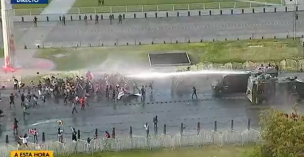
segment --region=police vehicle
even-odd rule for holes
[[[300,101],[300,99],[304,97],[304,82],[296,77],[278,77],[278,72],[276,69],[272,68],[259,68],[258,70],[253,72],[249,78],[248,81],[247,92],[246,90],[247,97],[252,104],[260,104],[265,101],[268,102],[273,102],[277,103],[290,102]]]
[[[221,96],[229,94],[240,93],[246,93],[247,87],[248,79],[250,75],[250,72],[247,72],[243,71],[245,72],[241,72],[238,74],[230,74],[222,75],[222,78],[221,78],[216,81],[212,82],[212,85],[213,95],[218,97]]]

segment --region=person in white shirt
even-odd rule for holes
[[[20,136],[19,138],[21,139],[23,144],[26,146],[28,146],[28,137],[26,133],[23,137]]]

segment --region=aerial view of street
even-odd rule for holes
[[[303,49],[304,45],[304,30],[303,21],[304,0],[258,0],[254,1],[238,0],[153,0],[149,1],[133,0],[39,0],[35,1],[1,0],[1,49],[0,62],[3,66],[0,75],[0,156],[23,156],[16,150],[41,151],[44,155],[60,157],[68,155],[73,157],[104,156],[168,156],[207,156],[248,156],[257,147],[274,148],[271,157],[277,151],[281,153],[296,152],[294,156],[301,156],[298,147],[301,142],[284,145],[281,152],[275,146],[265,144],[260,141],[273,139],[282,132],[293,132],[285,128],[281,118],[273,119],[277,115],[292,114],[292,118],[300,116],[304,109],[301,101],[304,97]],[[301,120],[287,120],[287,128],[296,123],[299,127],[296,131],[301,132]],[[296,137],[286,135],[284,140]],[[204,151],[195,147],[204,145]],[[271,133],[265,132],[266,127],[270,128]],[[281,144],[283,139],[273,142]],[[278,129],[272,128],[281,125]],[[182,146],[195,146],[190,148]],[[51,151],[46,153],[41,150]]]

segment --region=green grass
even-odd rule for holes
[[[172,4],[181,4],[200,3],[215,3],[224,2],[222,3],[231,2],[239,2],[236,0],[105,0],[105,2],[104,6],[125,6],[144,5],[153,5]],[[97,0],[76,0],[75,4],[74,2],[74,7],[94,7],[98,5]],[[281,3],[281,1],[279,0],[266,0],[266,2],[271,1],[269,2],[274,2]],[[261,1],[263,0],[258,0]]]
[[[130,46],[91,48],[67,49],[40,49],[36,56],[42,58],[46,58],[54,61],[57,66],[57,70],[74,70],[97,66],[108,60],[121,60],[132,63],[136,62],[144,64],[148,64],[148,53],[155,52],[187,51],[189,53],[192,63],[197,64],[203,62],[221,63],[234,62],[242,63],[247,61],[258,62],[266,62],[270,61],[277,62],[286,59],[303,59],[303,50],[298,40],[286,39],[278,39],[276,40],[253,40],[235,41],[213,42],[200,43],[182,44],[166,44],[152,45]],[[57,57],[59,53],[62,57]]]
[[[224,0],[215,1],[209,0],[192,0],[188,1],[182,0],[175,1],[171,0],[167,0],[161,1],[162,0],[146,1],[122,1],[118,0],[110,1],[103,6],[97,6],[97,1],[93,0],[89,0],[85,1],[79,0],[74,3],[74,8],[70,9],[69,13],[107,13],[111,12],[115,13],[126,12],[138,12],[159,11],[163,11],[184,10],[188,10],[188,8],[191,10],[212,9],[227,8],[247,8],[251,5],[247,2],[242,2],[231,0],[230,1]],[[252,3],[252,7],[264,6],[264,5]]]
[[[281,4],[283,2],[284,4],[284,0],[280,1],[282,0],[255,0],[253,1],[261,2],[272,3],[277,4]]]
[[[83,13],[83,14],[88,13],[106,13],[113,12],[111,13],[126,12],[135,12],[161,11],[183,10],[188,10],[188,7],[190,10],[211,9],[218,9],[219,7],[224,8],[247,8],[251,6],[248,2],[242,2],[235,0],[149,0],[151,1],[145,0],[140,1],[136,0],[105,0],[105,6],[97,6],[97,0],[77,0],[72,7],[68,13],[74,14]],[[29,4],[29,5],[19,4],[13,6],[16,15],[39,15],[47,5],[43,4],[33,5]],[[255,1],[262,2],[275,3],[280,4],[282,0],[257,0]],[[264,5],[260,4],[252,3],[251,7],[258,7]],[[158,9],[156,8],[158,4]]]
[[[0,51],[0,58],[4,58],[4,49],[1,48]]]
[[[253,146],[222,146],[224,147],[216,146],[203,146],[201,147],[192,147],[178,148],[173,150],[171,149],[166,149],[144,150],[136,150],[117,152],[107,152],[97,153],[93,155],[93,156],[98,157],[246,157],[250,155],[253,151]],[[77,153],[79,154],[75,154],[68,156],[71,157],[93,157],[90,155],[82,153]],[[67,157],[65,156],[54,156],[57,157]]]

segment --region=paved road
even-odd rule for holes
[[[101,21],[100,24],[96,25],[91,20],[86,26],[83,21],[69,21],[66,26],[62,26],[59,22],[55,27],[53,23],[41,22],[37,28],[33,28],[31,23],[15,23],[15,27],[18,41],[18,43],[25,43],[26,45],[33,46],[37,43],[45,42],[47,45],[60,46],[60,44],[67,45],[73,42],[75,46],[80,40],[83,45],[87,45],[90,43],[93,45],[97,45],[103,43],[113,45],[114,42],[124,45],[128,42],[130,44],[137,42],[145,43],[169,41],[188,41],[189,38],[193,41],[219,39],[236,39],[238,36],[240,39],[252,37],[255,38],[268,37],[276,35],[278,37],[286,37],[287,34],[292,35],[293,27],[293,13],[260,13],[258,14],[228,15],[216,16],[186,17],[159,18],[155,19],[151,18],[145,19],[127,19],[123,21],[123,24],[118,24],[115,20],[113,25],[110,25],[108,20]],[[298,35],[304,34],[304,27],[302,23],[304,22],[304,13],[300,12],[297,24],[297,29]],[[28,34],[32,32],[30,36],[23,37],[24,33]],[[45,30],[49,30],[48,34]]]
[[[230,128],[229,120],[234,119],[235,130],[245,130],[248,118],[252,118],[252,126],[257,127],[257,123],[256,114],[254,110],[248,108],[248,101],[242,97],[237,97],[237,100],[212,100],[211,91],[210,86],[206,84],[211,82],[208,80],[204,80],[206,85],[205,88],[199,89],[200,93],[199,98],[204,100],[193,102],[183,101],[191,99],[189,94],[181,98],[171,98],[170,89],[170,82],[161,80],[155,82],[154,102],[147,98],[148,103],[144,105],[133,102],[127,105],[120,103],[115,105],[111,102],[92,103],[85,111],[78,110],[79,114],[71,115],[71,106],[64,106],[62,99],[58,105],[54,100],[50,100],[45,104],[29,110],[30,114],[23,121],[22,116],[22,112],[18,101],[15,109],[9,109],[6,98],[1,103],[2,109],[3,107],[7,115],[1,120],[2,125],[1,127],[3,131],[0,142],[4,140],[3,135],[8,134],[12,139],[11,127],[12,129],[12,121],[14,117],[19,117],[21,133],[27,132],[28,129],[36,127],[40,132],[45,132],[48,139],[56,139],[57,120],[63,120],[68,137],[70,132],[69,126],[73,126],[77,129],[80,129],[84,137],[83,138],[94,135],[95,128],[99,128],[99,133],[102,134],[106,131],[111,131],[112,126],[116,128],[117,136],[127,136],[129,131],[129,127],[132,126],[134,135],[144,135],[145,132],[143,126],[146,121],[152,126],[152,118],[157,114],[159,121],[159,131],[162,132],[163,124],[168,124],[167,133],[173,135],[178,134],[180,123],[184,123],[186,127],[185,132],[195,133],[197,122],[202,122],[201,128],[207,130],[212,130],[214,121],[218,121],[218,128],[220,132]]]
[[[145,133],[143,126],[147,121],[152,127],[152,118],[157,114],[159,121],[159,132],[161,132],[165,123],[167,126],[167,133],[173,135],[178,134],[180,127],[180,123],[184,123],[185,127],[184,133],[196,133],[196,128],[197,122],[201,122],[201,128],[205,130],[212,130],[214,127],[214,121],[217,121],[219,131],[224,131],[230,128],[230,120],[234,119],[234,129],[240,131],[247,128],[247,119],[251,118],[251,127],[257,129],[258,127],[258,120],[259,110],[249,104],[248,100],[245,99],[244,95],[233,95],[224,99],[218,100],[214,99],[211,95],[211,89],[210,84],[213,79],[208,79],[200,77],[196,79],[196,84],[199,83],[198,89],[200,101],[190,101],[191,95],[185,95],[182,97],[171,97],[170,83],[170,79],[157,79],[154,83],[154,101],[147,98],[146,104],[141,104],[137,102],[128,103],[127,105],[120,103],[115,104],[106,100],[98,103],[91,102],[84,112],[78,110],[79,114],[71,115],[71,106],[67,105],[63,105],[63,101],[56,103],[51,99],[44,104],[29,110],[30,115],[23,119],[19,100],[17,98],[16,108],[9,109],[7,97],[1,103],[1,107],[5,112],[6,116],[0,119],[2,129],[0,143],[4,141],[4,135],[8,135],[12,139],[12,123],[14,117],[18,117],[20,124],[20,133],[26,133],[28,129],[36,127],[40,132],[46,132],[46,139],[56,139],[57,120],[64,121],[66,137],[70,137],[70,133],[69,125],[81,130],[82,138],[95,135],[94,134],[97,127],[101,136],[106,131],[111,131],[112,127],[115,127],[117,136],[128,136],[130,126],[133,126],[133,134],[143,136]],[[276,106],[290,113],[292,106],[288,105]],[[304,78],[304,74],[297,74],[300,78]],[[303,106],[301,105],[299,110],[303,111]],[[288,74],[288,76],[294,76],[295,74]],[[1,93],[9,93],[4,91]]]
[[[257,126],[257,111],[249,107],[247,100],[213,100],[193,102],[174,102],[182,99],[171,98],[168,83],[158,82],[155,88],[160,90],[156,92],[155,98],[165,103],[158,103],[142,105],[115,105],[109,102],[98,103],[94,103],[85,111],[83,111],[76,115],[71,115],[71,107],[65,106],[50,102],[45,105],[31,110],[31,115],[27,117],[23,122],[21,117],[21,127],[24,131],[30,128],[35,127],[39,128],[40,132],[46,132],[48,138],[55,138],[57,125],[55,121],[59,119],[63,120],[67,126],[71,125],[82,131],[87,136],[92,136],[96,127],[101,131],[110,130],[113,126],[117,128],[117,135],[127,135],[129,125],[134,127],[133,133],[137,135],[144,135],[143,125],[146,121],[151,123],[153,116],[158,115],[160,123],[159,125],[168,124],[168,133],[175,134],[178,132],[180,123],[183,122],[186,127],[186,132],[194,132],[197,121],[202,122],[202,128],[211,130],[213,121],[218,121],[218,128],[222,130],[229,128],[229,119],[235,119],[235,126],[238,130],[246,128],[246,119],[251,118],[253,126]],[[110,26],[107,20],[98,25],[94,25],[91,21],[88,25],[78,22],[69,22],[66,27],[59,24],[55,26],[45,23],[39,23],[39,27],[34,28],[28,23],[16,23],[15,28],[17,33],[16,34],[19,43],[33,44],[43,36],[45,42],[68,42],[78,40],[87,41],[87,42],[96,40],[113,41],[117,39],[128,42],[135,39],[142,41],[151,41],[152,38],[162,40],[171,38],[175,40],[186,37],[209,38],[213,38],[221,36],[231,37],[235,35],[251,35],[282,34],[292,30],[292,13],[278,13],[274,14],[258,14],[214,16],[169,18],[149,19],[126,19],[122,25],[115,24]],[[11,130],[13,117],[20,117],[22,112],[18,104],[16,109],[8,109],[6,99],[0,103],[8,115],[1,119],[2,127],[3,130],[2,135],[11,134]],[[200,98],[211,98],[210,93],[210,82],[204,79],[207,85],[201,89],[204,89]],[[303,13],[299,13],[300,17],[298,27],[298,31],[303,31],[303,26],[301,26]],[[44,30],[51,28],[51,32],[46,35]],[[31,36],[21,36],[24,34],[29,34],[30,31]],[[187,99],[191,96],[186,96],[183,100]]]

